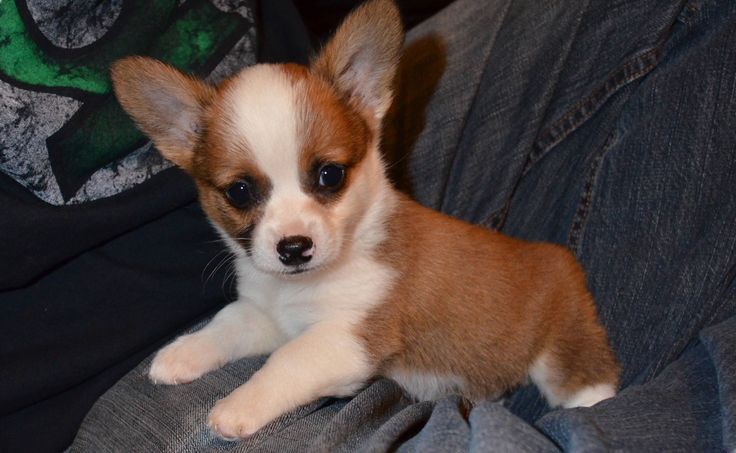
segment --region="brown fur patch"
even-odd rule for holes
[[[204,133],[193,158],[193,167],[191,173],[197,185],[202,206],[209,217],[217,223],[232,237],[247,249],[250,245],[250,234],[263,213],[263,205],[270,195],[271,184],[268,178],[258,167],[247,144],[243,141],[235,125],[231,123],[231,112],[224,110],[222,106],[227,105],[223,100],[228,94],[233,78],[224,81],[218,86],[214,102],[206,109],[203,118]],[[249,181],[254,190],[255,204],[249,209],[243,209],[233,206],[226,197],[225,192],[231,185],[240,180]]]
[[[362,161],[374,136],[369,129],[363,116],[335,94],[334,89],[312,73],[308,68],[294,64],[287,64],[283,69],[294,85],[298,85],[302,96],[295,107],[298,113],[297,132],[302,144],[299,154],[299,164],[301,184],[306,193],[311,193],[320,203],[331,203],[349,188],[354,168]],[[336,191],[325,190],[318,185],[319,173],[321,166],[329,163],[338,164],[344,167],[346,172],[345,181],[341,188]]]
[[[553,371],[559,372],[559,391],[567,395],[583,386],[602,383],[617,385],[619,368],[608,344],[605,332],[597,321],[595,308],[586,286],[584,273],[570,252],[556,245],[521,241],[431,211],[403,197],[399,207],[389,226],[389,238],[377,254],[401,274],[388,300],[371,312],[359,332],[382,373],[390,374],[391,370],[418,371],[465,377],[469,385],[464,396],[475,400],[500,395],[524,382],[533,361],[543,353],[548,353],[552,360]]]

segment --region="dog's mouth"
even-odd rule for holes
[[[288,275],[296,275],[304,273],[310,271],[308,270],[312,270],[309,268],[298,268],[300,269],[296,269],[288,271],[282,272]]]
[[[301,275],[312,273],[317,270],[323,267],[319,265],[313,266],[302,265],[297,267],[283,270],[278,273],[281,275],[287,277],[292,277],[303,276]]]

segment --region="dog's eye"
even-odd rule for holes
[[[335,190],[341,187],[344,180],[345,173],[345,169],[343,166],[336,164],[326,164],[319,169],[319,186],[329,189]]]
[[[247,181],[238,180],[229,187],[225,192],[228,199],[235,207],[242,208],[246,207],[252,203],[254,197],[250,185]]]

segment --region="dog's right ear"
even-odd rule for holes
[[[143,57],[128,57],[114,63],[110,69],[115,93],[124,110],[131,116],[137,125],[154,143],[163,156],[185,170],[191,171],[194,150],[203,130],[203,110],[214,98],[214,88],[202,81],[195,79],[160,61]]]
[[[365,111],[380,122],[390,106],[392,98],[392,84],[398,65],[404,36],[400,14],[393,0],[370,0],[351,12],[324,47],[319,55],[312,63],[312,69],[329,82],[350,102],[360,110]]]

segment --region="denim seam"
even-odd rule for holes
[[[566,52],[564,61],[561,66],[562,68],[566,67],[572,50],[578,39],[580,31],[580,26],[590,9],[590,1],[588,1],[585,6],[585,10],[579,17],[573,38],[570,42]],[[527,168],[534,157],[534,149],[538,141],[538,138],[533,143],[531,152],[527,155],[527,159],[521,173],[520,177],[526,174]],[[558,86],[562,77],[562,72],[559,72],[553,92],[553,98],[558,92]],[[553,103],[549,103],[545,110],[545,114],[542,118],[546,118],[550,107]],[[550,127],[546,127],[537,133],[537,137],[544,133]],[[544,126],[543,122],[540,126]]]
[[[595,186],[598,179],[604,158],[613,145],[617,134],[615,131],[608,136],[600,150],[593,158],[585,181],[579,203],[568,231],[567,242],[568,247],[578,258],[580,253],[581,239],[587,225],[590,209],[592,202]]]
[[[689,27],[690,27],[699,19],[699,15],[701,11],[702,7],[699,0],[692,0],[686,4],[682,11],[678,17],[677,20]]]
[[[621,67],[611,72],[604,83],[587,96],[579,101],[558,120],[540,133],[532,151],[527,155],[527,160],[505,204],[487,216],[481,224],[487,228],[498,229],[502,228],[511,207],[511,200],[522,179],[528,174],[532,167],[557,145],[594,115],[611,97],[623,87],[647,74],[656,67],[662,54],[660,47],[664,40],[658,46],[649,49],[630,59]]]
[[[505,223],[510,207],[512,199],[516,192],[525,173],[525,170],[530,160],[533,151],[526,155],[526,160],[504,204],[499,208],[490,213],[480,224],[486,228],[496,230],[500,230]],[[585,10],[578,18],[573,38],[570,40],[565,53],[564,60],[560,67],[564,67],[569,59],[572,49],[580,31],[580,27],[584,17],[588,11],[590,1],[585,4]],[[560,72],[555,82],[554,87],[551,92],[556,94],[561,76]]]
[[[588,120],[619,90],[624,86],[642,77],[651,71],[659,63],[662,53],[661,44],[665,41],[661,41],[656,47],[649,49],[630,59],[621,67],[611,72],[603,84],[593,90],[591,94],[581,100],[550,126],[539,134],[537,141],[535,145],[536,150],[531,153],[522,175],[526,175],[534,164],[543,158],[547,153]]]
[[[497,38],[502,29],[511,4],[510,0],[503,12],[503,16],[501,19],[501,24],[493,38],[493,42],[489,44],[488,52],[483,59],[483,69],[480,74],[469,108],[462,119],[460,130],[455,148],[457,148],[462,140],[465,131],[467,127],[468,119],[472,112],[476,104],[478,97],[478,93],[480,89],[486,73],[489,69],[488,60],[490,59]],[[440,211],[444,212],[445,204],[450,177],[457,164],[457,157],[460,153],[454,152],[452,161],[449,167],[448,171],[445,175],[441,191],[442,197],[439,205]]]

